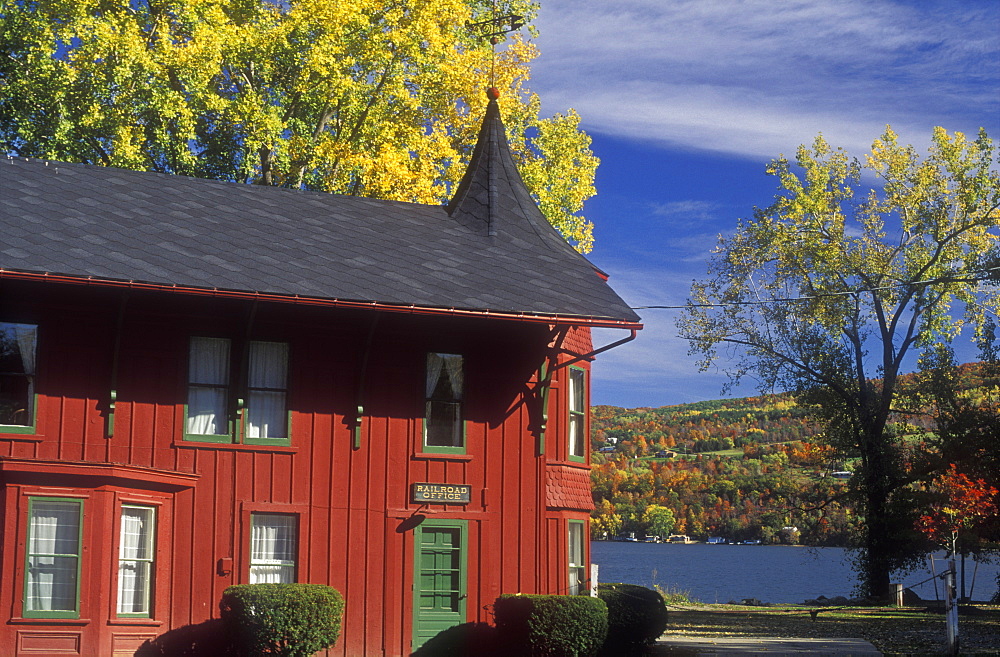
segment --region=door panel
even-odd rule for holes
[[[426,520],[415,532],[416,553],[415,557],[414,626],[413,650],[417,649],[429,639],[445,629],[466,622],[466,562],[467,558],[465,521],[440,521]]]

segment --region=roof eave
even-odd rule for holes
[[[292,295],[245,290],[235,290],[129,280],[122,280],[90,276],[78,276],[46,272],[23,271],[0,268],[0,278],[72,285],[84,285],[108,288],[163,292],[195,296],[250,300],[320,307],[367,310],[394,313],[438,316],[471,317],[534,323],[639,330],[644,327],[640,322],[610,317],[574,315],[570,314],[503,311],[449,307],[422,306],[415,304],[396,304],[382,302]]]

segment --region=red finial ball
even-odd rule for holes
[[[488,88],[486,93],[487,97],[491,100],[496,100],[499,98],[500,94],[499,90],[495,87]]]

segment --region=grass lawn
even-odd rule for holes
[[[917,607],[901,608],[870,607],[822,608],[791,605],[752,607],[737,605],[671,605],[667,635],[710,637],[756,637],[861,638],[870,642],[885,654],[941,654],[946,637],[946,624],[943,614]],[[964,608],[959,618],[959,635],[962,655],[1000,655],[1000,606],[977,605]],[[809,612],[816,609],[821,610],[814,621]]]

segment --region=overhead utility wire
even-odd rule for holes
[[[832,292],[813,295],[769,299],[749,301],[676,305],[652,305],[631,307],[632,310],[705,308],[759,305],[775,303],[813,300],[822,298],[842,296],[851,296],[864,293],[918,285],[924,285],[945,282],[975,282],[984,280],[986,278],[946,277],[909,282],[890,285],[864,288],[839,292]],[[1000,265],[977,272],[970,272],[974,274],[988,274],[992,272],[1000,272]]]

